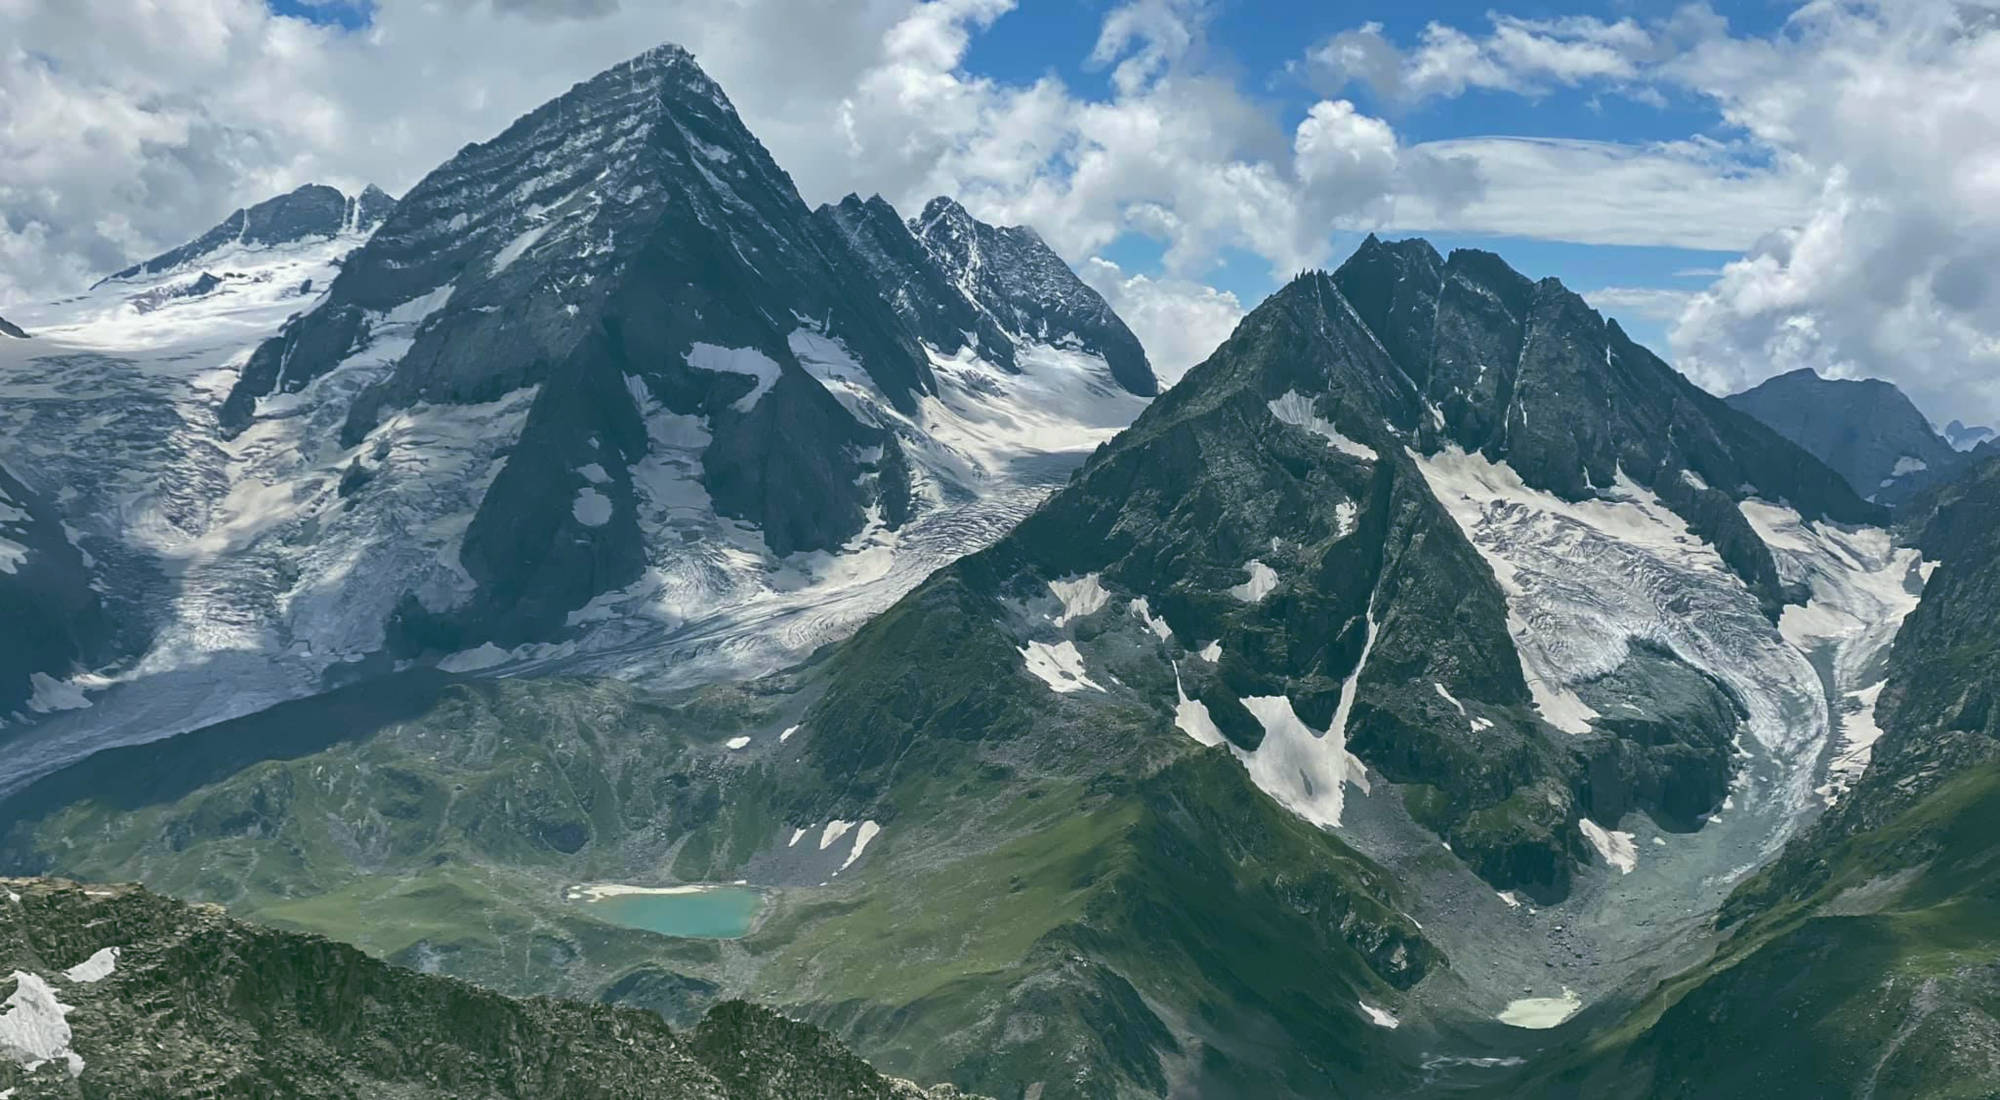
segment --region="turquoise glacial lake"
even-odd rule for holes
[[[725,886],[697,892],[670,894],[621,894],[583,903],[591,915],[608,922],[675,937],[713,939],[735,939],[748,933],[765,900],[760,891],[743,887]]]

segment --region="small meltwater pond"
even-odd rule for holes
[[[700,885],[659,888],[636,887],[611,884],[596,884],[569,888],[565,895],[571,900],[581,902],[591,915],[607,922],[675,937],[711,939],[735,939],[749,932],[767,899],[762,891],[742,885]]]

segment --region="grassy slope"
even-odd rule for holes
[[[62,1035],[83,1059],[80,1077],[58,1060],[31,1068],[0,1057],[0,1095],[24,1099],[44,1097],[491,1097],[684,1098],[688,1100],[921,1100],[922,1090],[883,1077],[817,1029],[738,1002],[717,1006],[689,1038],[647,1013],[545,998],[514,1000],[458,982],[385,965],[345,944],[236,922],[213,907],[191,907],[130,886],[82,887],[60,879],[6,879],[0,898],[0,966],[38,975],[59,989],[68,1025]],[[72,981],[61,972],[106,947],[118,950],[111,969],[94,982]]]
[[[1785,899],[1744,924],[1708,963],[1664,983],[1621,1025],[1580,1045],[1541,1086],[1551,1095],[1643,1095],[1667,1097],[1990,1097],[2000,1080],[2000,766],[1988,765],[1959,776],[1884,827],[1850,837],[1824,857],[1830,876],[1806,896]]]
[[[315,736],[279,737],[303,722],[291,712],[201,735],[172,753],[144,748],[111,755],[3,810],[12,865],[100,880],[141,880],[176,896],[226,902],[237,915],[355,943],[376,956],[470,978],[499,989],[596,996],[634,973],[678,975],[793,1009],[835,1029],[886,1070],[1009,1096],[1042,1081],[1045,1097],[1151,1095],[1182,1079],[1215,1079],[1274,1094],[1324,1095],[1335,1082],[1398,1080],[1398,1062],[1359,1055],[1383,1034],[1360,1016],[1357,999],[1386,1003],[1440,960],[1405,916],[1384,872],[1256,793],[1237,763],[1128,708],[1090,709],[1012,739],[924,738],[906,749],[868,810],[888,823],[863,865],[825,889],[783,889],[761,927],[739,944],[674,940],[603,924],[560,897],[565,882],[734,879],[752,855],[855,796],[821,775],[796,737],[785,755],[725,752],[716,745],[737,730],[789,722],[790,696],[713,692],[660,705],[614,683],[500,682],[428,685],[408,704],[378,710],[379,691]],[[1008,710],[1021,677],[1003,677],[988,702]]]

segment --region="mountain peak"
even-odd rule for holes
[[[1757,419],[1827,463],[1862,496],[1896,506],[1959,465],[1961,454],[1948,439],[1940,435],[1912,401],[1893,383],[1879,379],[1830,379],[1810,367],[1802,367],[1768,379],[1726,399],[1729,405]]]
[[[16,325],[8,321],[4,317],[0,317],[0,335],[12,338],[23,339],[29,338],[29,334]]]
[[[191,242],[117,272],[103,281],[129,279],[179,269],[232,245],[268,247],[319,238],[330,239],[346,233],[365,234],[380,225],[394,208],[396,200],[372,184],[352,198],[330,185],[311,183],[237,211]]]
[[[241,433],[266,410],[288,418],[304,403],[343,450],[394,436],[410,410],[514,404],[530,409],[504,464],[485,487],[459,546],[465,593],[396,611],[392,649],[445,654],[492,642],[506,648],[571,629],[570,611],[659,571],[688,569],[682,550],[728,519],[753,527],[771,557],[840,549],[872,524],[894,530],[910,517],[915,473],[899,439],[927,442],[928,398],[941,390],[928,345],[950,355],[969,343],[984,362],[1009,369],[1012,353],[1100,355],[1119,387],[1149,396],[1155,387],[1141,347],[1108,306],[1031,233],[982,226],[951,204],[949,240],[925,241],[880,197],[814,209],[686,51],[662,46],[582,82],[426,174],[366,243],[347,256],[323,297],[250,355],[217,417],[225,433]],[[1130,408],[1093,363],[1079,365],[1108,407]],[[754,583],[705,565],[701,585],[726,575],[732,600]]]
[[[1041,343],[1096,354],[1104,359],[1118,384],[1133,394],[1152,397],[1159,389],[1143,347],[1100,294],[1083,282],[1034,230],[1021,226],[1001,227],[979,221],[955,200],[941,195],[927,202],[921,215],[907,225],[956,284],[1007,332]]]
[[[926,203],[917,221],[926,229],[935,223],[942,222],[960,224],[968,224],[974,220],[964,206],[955,199],[944,195],[934,197]]]

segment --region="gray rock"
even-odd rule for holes
[[[1926,486],[1952,477],[1963,466],[1963,456],[1953,442],[1938,434],[1905,394],[1891,383],[1876,379],[1854,380],[1822,378],[1808,367],[1771,378],[1751,389],[1726,398],[1729,404],[1765,423],[1839,472],[1860,496],[1892,505],[1901,505]],[[1981,439],[1959,425],[1960,435],[1976,445]]]

